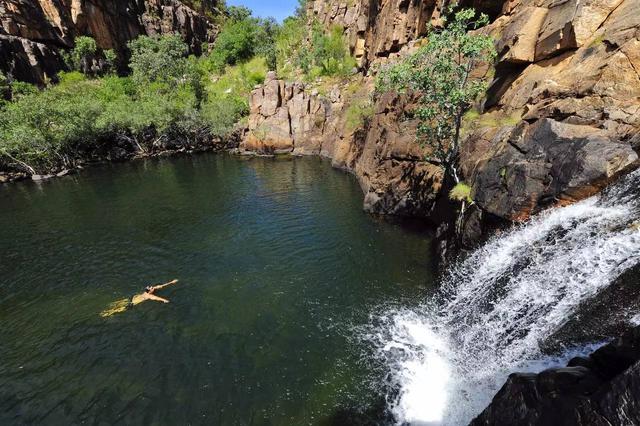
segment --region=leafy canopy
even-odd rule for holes
[[[419,122],[417,135],[418,143],[432,147],[433,156],[427,159],[438,164],[459,183],[456,166],[460,145],[460,129],[464,113],[486,90],[488,82],[486,77],[473,75],[473,72],[480,63],[493,61],[496,55],[492,38],[487,35],[472,33],[467,30],[475,30],[488,23],[488,17],[483,14],[476,17],[476,12],[470,8],[456,12],[452,21],[447,23],[443,29],[432,30],[424,46],[404,60],[383,70],[378,79],[378,90],[411,90],[419,95],[418,107],[414,113]]]
[[[228,17],[220,33],[217,38],[210,56],[211,67],[216,71],[222,72],[227,65],[235,65],[249,60],[255,56],[261,56],[265,58],[270,68],[275,70],[275,39],[280,27],[273,18],[262,19],[253,17],[250,10],[245,7],[231,7],[227,8]]]
[[[172,84],[183,78],[188,65],[187,55],[188,51],[188,47],[182,40],[179,35],[167,35],[160,37],[140,36],[127,44],[131,52],[130,65],[133,79],[140,84],[151,82],[159,82]]]

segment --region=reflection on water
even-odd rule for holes
[[[362,404],[367,411],[377,402],[375,390],[362,384],[376,379],[353,336],[353,328],[365,323],[372,310],[384,301],[412,301],[432,285],[427,239],[423,233],[373,219],[361,211],[362,194],[352,178],[315,159],[276,160],[260,159],[243,160],[222,155],[204,155],[191,158],[146,161],[100,168],[38,185],[31,182],[0,186],[0,237],[2,252],[0,268],[0,424],[46,423],[229,424],[322,424],[348,421]],[[162,291],[172,304],[145,303],[106,319],[98,315],[113,302],[139,293],[145,285],[167,281],[179,277],[180,283]]]

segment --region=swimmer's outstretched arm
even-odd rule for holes
[[[164,303],[170,303],[170,301],[161,297],[150,294],[147,293],[146,296],[147,299],[156,301]]]
[[[176,279],[173,280],[167,283],[161,285],[153,286],[152,288],[156,290],[159,289],[161,289],[170,285],[177,283],[179,281]]]

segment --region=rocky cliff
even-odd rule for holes
[[[371,108],[367,106],[368,94],[372,89],[372,81],[360,77],[351,84],[356,90],[348,96],[335,87],[325,96],[320,95],[317,90],[309,89],[300,83],[290,83],[276,79],[275,73],[269,73],[264,86],[252,91],[249,131],[241,146],[244,151],[272,154],[289,153],[296,155],[319,155],[332,159],[333,166],[355,173],[366,194],[365,205],[367,210],[376,213],[418,216],[433,208],[442,178],[441,170],[425,161],[425,151],[413,143],[416,123],[402,120],[402,110],[411,107],[410,100],[394,96],[390,94],[377,101],[366,125],[348,123],[349,115],[358,114],[358,109]]]
[[[490,404],[470,425],[476,426],[485,425],[601,425],[631,425],[640,423],[640,403],[636,396],[640,393],[640,326],[585,358],[581,357],[572,359],[566,367],[547,370],[537,374],[513,373]]]
[[[55,77],[56,73],[64,67],[60,52],[73,47],[75,37],[85,34],[94,38],[101,49],[114,49],[122,59],[125,55],[127,42],[141,34],[151,35],[169,33],[180,33],[194,52],[199,54],[203,43],[214,41],[216,29],[203,10],[213,14],[218,2],[213,0],[198,2],[198,11],[191,8],[188,1],[168,0],[126,0],[118,1],[96,0],[3,0],[0,4],[0,71],[16,79],[40,84]]]
[[[622,174],[637,167],[640,139],[640,3],[636,0],[583,1],[516,0],[496,2],[476,2],[495,19],[483,30],[493,35],[499,56],[494,69],[495,74],[480,115],[465,122],[466,137],[460,163],[464,178],[472,187],[475,204],[466,221],[465,240],[470,244],[482,238],[490,226],[523,220],[544,207],[573,202],[591,195]],[[356,173],[365,192],[365,207],[372,212],[419,216],[441,224],[445,209],[438,206],[449,203],[442,192],[442,172],[424,160],[425,149],[414,146],[415,123],[403,119],[412,101],[389,94],[374,99],[373,111],[354,129],[346,117],[364,96],[371,96],[376,67],[411,51],[425,33],[429,22],[436,24],[448,2],[391,0],[376,2],[310,2],[309,15],[326,25],[341,25],[363,70],[356,80],[335,85],[323,91],[297,83],[285,82],[272,77],[252,94],[249,131],[242,146],[247,151],[267,153],[319,154],[333,159],[335,165]]]
[[[311,0],[308,5],[310,22],[316,21],[327,27],[337,25],[343,27],[352,53],[362,68],[367,68],[369,64],[390,61],[402,50],[410,46],[411,42],[426,34],[428,24],[440,24],[442,12],[453,3],[459,3],[464,7],[470,6],[493,17],[499,16],[502,6],[502,0],[481,1],[477,0],[466,0],[459,2],[448,0],[391,0],[371,1],[367,0],[339,1]]]

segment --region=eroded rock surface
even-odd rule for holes
[[[491,214],[513,221],[525,219],[542,207],[555,204],[564,204],[583,199],[596,193],[623,173],[637,166],[638,156],[629,144],[611,137],[606,131],[589,126],[563,123],[547,118],[532,123],[522,122],[511,130],[504,128],[497,132],[484,146],[475,151],[463,151],[463,162],[474,163],[474,168],[465,173],[474,190],[474,199],[483,210]],[[466,148],[474,147],[478,148],[478,144],[469,144]],[[477,135],[478,140],[484,136]]]
[[[370,117],[356,125],[347,122],[347,109],[361,107],[352,103],[359,101],[373,89],[371,80],[362,79],[357,85],[362,85],[361,92],[348,99],[336,87],[325,97],[299,83],[289,83],[277,79],[274,73],[270,73],[263,85],[252,92],[250,105],[251,111],[248,133],[241,145],[241,150],[267,154],[290,153],[296,155],[319,155],[332,159],[333,166],[355,173],[365,193],[365,207],[369,212],[410,216],[424,216],[434,208],[442,177],[441,169],[425,161],[426,151],[414,143],[416,122],[403,120],[403,111],[413,108],[408,98],[388,94],[379,99],[374,106]]]
[[[548,206],[573,202],[591,195],[624,173],[637,167],[640,125],[640,3],[636,0],[579,1],[514,0],[476,4],[495,18],[484,31],[494,36],[499,54],[494,80],[487,94],[484,111],[498,119],[485,120],[482,115],[467,134],[460,160],[463,178],[471,184],[476,205],[470,212],[467,243],[482,239],[486,221],[519,221]],[[263,87],[253,92],[251,103],[250,131],[244,145],[247,150],[266,153],[318,154],[333,158],[335,166],[354,171],[362,183],[367,208],[377,212],[414,215],[440,222],[442,214],[432,203],[439,198],[447,205],[446,194],[441,194],[441,171],[424,161],[426,150],[415,145],[415,124],[404,120],[406,104],[389,101],[389,95],[375,100],[375,115],[355,131],[346,129],[344,115],[352,100],[348,85],[337,85],[322,96],[300,83],[286,83],[271,76]],[[373,74],[376,67],[412,50],[426,31],[428,22],[436,24],[448,3],[443,1],[389,1],[378,2],[310,1],[311,16],[327,26],[336,24],[344,27],[352,49],[366,73]],[[371,92],[373,77],[360,78]]]
[[[596,351],[587,358],[573,358],[566,367],[547,370],[537,374],[516,373],[511,375],[501,390],[497,393],[492,402],[470,425],[476,426],[483,425],[608,425],[632,425],[640,423],[640,401],[637,397],[640,392],[640,326],[630,331],[618,339]]]

